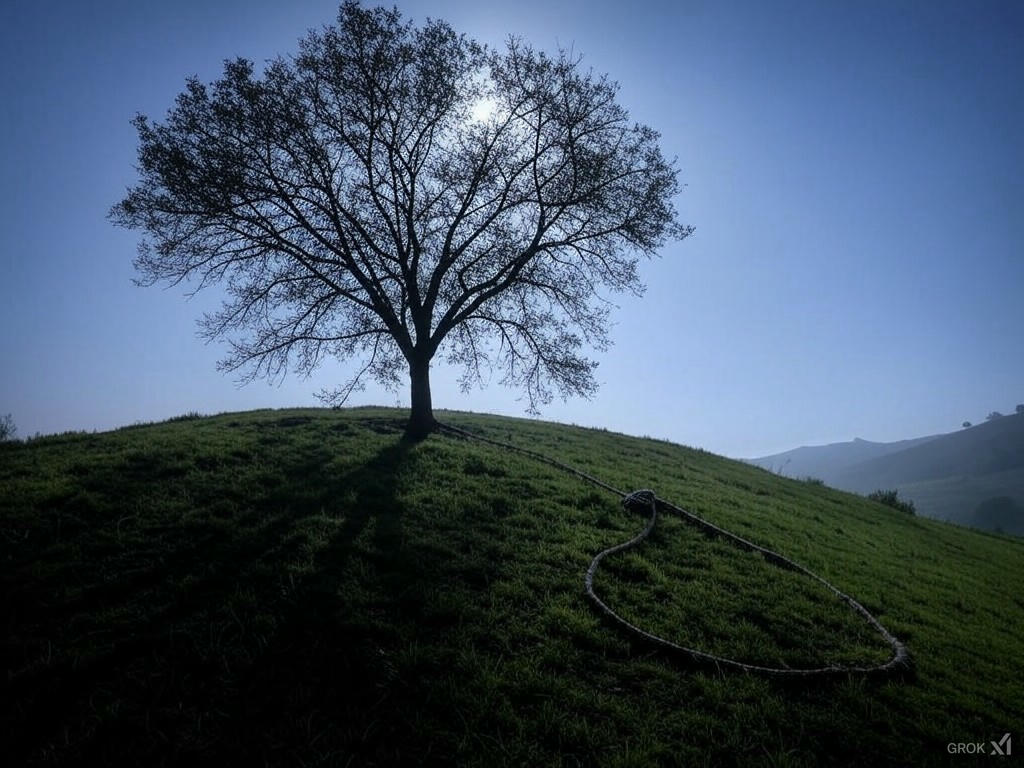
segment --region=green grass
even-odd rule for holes
[[[911,648],[917,667],[913,679],[876,683],[858,679],[793,686],[739,674],[693,669],[630,639],[600,620],[583,596],[582,576],[593,554],[638,532],[644,520],[621,509],[615,497],[541,463],[494,448],[437,434],[416,445],[401,441],[402,412],[387,409],[267,411],[183,419],[100,434],[71,434],[0,446],[0,549],[8,679],[4,700],[6,764],[223,765],[680,765],[959,764],[946,743],[995,740],[1024,721],[1024,544],[914,517],[861,498],[668,443],[541,422],[439,412],[450,424],[544,452],[627,489],[653,487],[660,496],[803,563],[858,599]],[[799,666],[879,662],[888,656],[883,639],[815,583],[665,517],[648,544],[607,561],[595,580],[598,593],[626,617],[677,642],[756,663]]]
[[[914,500],[919,514],[964,525],[976,525],[974,512],[981,502],[994,497],[1007,496],[1017,499],[1019,503],[1024,503],[1021,490],[1024,486],[1024,469],[1012,469],[980,475],[965,475],[901,484],[899,488],[901,496]],[[1015,525],[1008,526],[1006,532],[1024,536],[1024,520],[1018,520]]]

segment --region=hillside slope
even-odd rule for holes
[[[1006,416],[928,441],[882,457],[859,463],[846,469],[839,476],[839,486],[862,490],[962,476],[974,477],[1024,468],[1024,414]]]
[[[920,514],[985,529],[1024,535],[1024,414],[1015,414],[971,427],[886,456],[852,466],[835,478],[835,487],[861,492],[882,488],[897,488],[903,497],[913,499]]]
[[[891,443],[873,443],[861,440],[824,446],[804,447],[780,454],[749,460],[753,464],[792,477],[815,477],[836,488],[864,494],[881,489],[897,489],[902,497],[913,500],[919,514],[984,529],[1024,535],[1024,414],[1014,414],[953,433]]]
[[[600,621],[582,595],[582,576],[594,552],[636,534],[644,520],[623,511],[616,498],[543,464],[490,447],[436,434],[418,445],[401,441],[401,412],[361,408],[349,411],[259,411],[0,445],[0,554],[9,692],[4,698],[4,752],[13,764],[204,765],[401,765],[948,764],[947,743],[996,740],[1024,720],[1024,685],[1016,663],[1024,654],[1024,544],[901,514],[857,497],[668,443],[547,423],[456,413],[438,415],[456,426],[550,454],[626,489],[653,487],[660,496],[801,562],[856,597],[911,648],[917,676],[873,684],[861,679],[793,687],[754,677],[693,669],[631,640]],[[678,642],[752,662],[806,666],[822,663],[872,663],[887,657],[879,636],[814,583],[666,517],[641,550],[612,557],[595,582],[599,593],[629,619]]]

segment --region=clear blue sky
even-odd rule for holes
[[[406,16],[442,18],[485,43],[499,43],[512,32],[543,49],[573,46],[590,66],[620,81],[622,101],[637,119],[662,131],[665,154],[677,156],[686,187],[678,206],[697,234],[642,267],[648,295],[619,302],[612,350],[599,356],[601,391],[593,401],[553,402],[542,418],[661,437],[738,457],[851,438],[890,440],[945,431],[1024,401],[1024,4],[1015,0],[836,2],[526,2],[502,4],[412,0],[398,4]],[[256,383],[240,388],[214,368],[221,350],[196,338],[195,319],[218,302],[214,294],[186,301],[180,289],[135,288],[131,266],[137,235],[110,226],[105,214],[134,181],[136,138],[128,120],[138,111],[161,119],[190,74],[218,78],[223,59],[240,55],[259,61],[291,51],[307,29],[335,19],[334,0],[180,0],[176,2],[5,2],[0,13],[2,194],[3,225],[0,229],[0,414],[11,412],[22,436],[71,429],[104,429],[183,413],[317,404],[311,393],[344,379],[352,364],[324,366],[311,380],[291,376],[279,387]],[[497,386],[463,396],[453,372],[434,367],[434,406],[523,415],[517,393]],[[369,389],[352,403],[396,404],[396,395]]]

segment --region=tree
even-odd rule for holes
[[[992,411],[987,415],[986,420],[990,422],[1003,417],[1002,413],[998,411]]]
[[[961,424],[963,428],[970,428],[973,424],[969,421],[965,421]]]
[[[227,338],[230,352],[219,366],[249,378],[276,378],[291,369],[308,376],[326,356],[361,359],[362,367],[344,386],[320,394],[327,403],[340,404],[369,377],[393,387],[407,370],[412,390],[408,434],[421,438],[433,427],[429,367],[436,354],[463,368],[462,388],[484,384],[484,375],[499,369],[502,384],[524,388],[532,413],[553,394],[591,396],[596,364],[582,355],[581,347],[606,348],[609,302],[604,292],[643,292],[637,269],[639,256],[653,256],[668,240],[686,238],[693,230],[678,223],[672,198],[680,191],[675,164],[662,156],[654,129],[630,122],[614,83],[585,69],[563,50],[549,57],[512,38],[504,51],[488,50],[436,20],[415,28],[395,10],[367,9],[346,1],[336,23],[304,38],[297,55],[269,62],[260,77],[246,59],[226,62],[223,77],[208,87],[192,77],[162,124],[137,116],[140,181],[110,213],[115,224],[144,232],[135,263],[142,285],[183,283],[195,290],[222,283],[228,296],[221,309],[199,322],[206,338]]]
[[[16,437],[17,431],[16,426],[10,413],[0,418],[0,441],[12,440]]]
[[[1018,404],[1015,408],[1015,413],[1018,414],[1024,414],[1024,404]]]

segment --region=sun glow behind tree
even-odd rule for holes
[[[324,397],[338,405],[368,377],[394,387],[407,369],[411,386],[410,435],[421,437],[434,427],[429,373],[435,354],[463,369],[463,387],[482,384],[496,368],[503,384],[524,389],[532,411],[554,396],[591,396],[596,390],[595,363],[582,354],[583,348],[606,349],[611,292],[640,294],[639,256],[653,256],[669,240],[686,238],[693,230],[676,221],[677,168],[661,155],[658,132],[632,121],[617,101],[617,84],[580,67],[580,57],[539,52],[512,38],[504,52],[488,50],[437,20],[418,29],[391,11],[344,3],[335,26],[308,35],[296,57],[274,59],[261,74],[247,59],[226,62],[224,78],[208,86],[193,78],[163,124],[138,117],[140,183],[111,213],[116,224],[146,232],[136,264],[144,283],[227,284],[228,300],[202,322],[207,338],[228,338],[232,349],[222,368],[273,379],[291,368],[309,374],[327,357],[363,360],[353,378]]]

